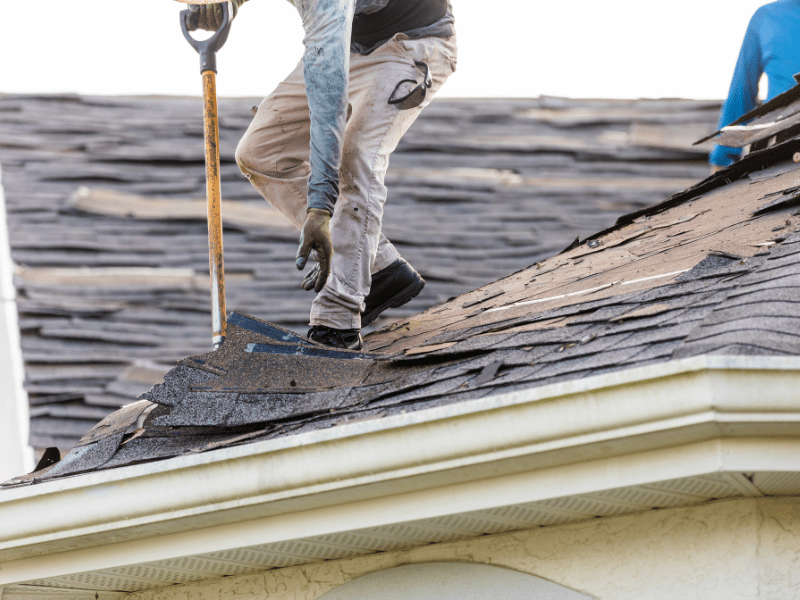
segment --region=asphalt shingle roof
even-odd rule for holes
[[[21,484],[219,448],[437,406],[701,354],[800,355],[800,262],[800,214],[791,202],[766,204],[792,195],[800,183],[799,140],[792,140],[750,155],[736,165],[654,206],[620,218],[616,225],[556,255],[478,289],[398,321],[366,336],[364,352],[330,351],[304,339],[285,341],[287,332],[246,314],[232,317],[227,341],[220,350],[186,358],[137,403],[126,407],[90,431],[62,462],[12,483]],[[144,414],[143,427],[134,426]]]
[[[0,95],[0,158],[13,257],[27,390],[31,406],[31,444],[38,448],[58,446],[66,453],[95,423],[147,390],[181,359],[210,349],[210,317],[201,106],[200,99]],[[690,144],[713,129],[720,103],[677,100],[613,101],[542,98],[526,100],[436,100],[412,127],[392,157],[384,231],[428,282],[421,295],[407,306],[387,312],[378,327],[439,304],[559,252],[573,240],[612,225],[619,214],[640,209],[696,182],[708,174],[705,151]],[[299,288],[300,277],[293,266],[298,234],[256,194],[234,163],[233,150],[251,118],[250,107],[256,100],[219,100],[227,305],[303,334],[312,296]],[[489,298],[471,295],[472,311],[479,311]]]

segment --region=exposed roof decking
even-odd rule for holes
[[[413,345],[415,355],[420,356],[420,345],[450,343],[460,336],[465,339],[480,333],[508,329],[563,316],[568,310],[555,311],[565,306],[586,306],[581,312],[594,311],[597,306],[614,304],[614,297],[626,296],[619,304],[647,302],[648,296],[631,295],[638,291],[664,286],[664,297],[692,292],[699,285],[686,283],[686,292],[679,287],[673,292],[664,284],[680,280],[681,273],[690,269],[709,253],[722,255],[722,262],[733,265],[722,273],[740,275],[751,271],[758,262],[744,260],[759,254],[759,260],[765,260],[771,246],[783,242],[800,224],[792,203],[757,218],[753,214],[776,198],[792,198],[800,180],[800,166],[790,160],[767,170],[758,171],[754,175],[689,199],[683,205],[655,214],[641,216],[632,223],[603,235],[592,237],[590,241],[511,276],[469,293],[456,302],[433,308],[407,321],[399,321],[387,329],[371,336],[366,349],[376,351],[388,347],[396,351]],[[426,331],[425,322],[436,322],[435,330]],[[624,313],[613,315],[624,321]],[[704,275],[713,277],[714,268]]]

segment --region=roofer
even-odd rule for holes
[[[768,76],[768,101],[797,84],[792,76],[800,71],[800,0],[779,0],[759,8],[750,20],[736,65],[728,96],[723,105],[719,121],[719,130],[728,125],[756,107],[759,81],[764,72]],[[740,157],[741,149],[716,146],[710,155],[709,159],[713,172],[734,163]]]
[[[305,31],[303,60],[275,90],[263,100],[235,153],[238,165],[260,194],[302,231],[295,265],[302,270],[309,256],[317,262],[301,284],[318,292],[311,309],[309,338],[326,345],[355,349],[363,347],[359,330],[387,309],[405,304],[421,291],[425,282],[381,232],[383,205],[387,197],[385,178],[390,156],[400,139],[456,66],[456,42],[453,14],[448,0],[291,0],[300,13]],[[219,4],[190,6],[189,29],[217,30],[223,19]],[[235,10],[247,0],[233,0]]]

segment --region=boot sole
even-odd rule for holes
[[[362,313],[361,318],[361,324],[362,328],[368,325],[372,322],[383,312],[389,309],[399,307],[407,303],[414,298],[421,292],[425,285],[425,282],[420,276],[419,281],[416,281],[408,286],[401,292],[397,294],[381,305],[368,312]]]

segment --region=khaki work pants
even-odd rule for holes
[[[360,316],[373,274],[387,267],[399,257],[399,253],[381,232],[383,208],[388,193],[384,182],[390,156],[402,136],[456,67],[456,37],[409,39],[403,34],[398,34],[369,55],[350,54],[348,119],[344,135],[343,155],[340,171],[340,193],[331,223],[333,249],[332,274],[312,305],[310,323],[340,329],[361,329]],[[310,120],[301,63],[260,105],[256,115],[237,148],[236,159],[241,170],[263,197],[301,230],[306,215],[307,188],[310,171]],[[414,62],[422,61],[428,64],[433,82],[422,105],[413,109],[401,110],[387,101],[400,80],[409,79],[421,82],[425,74]]]

